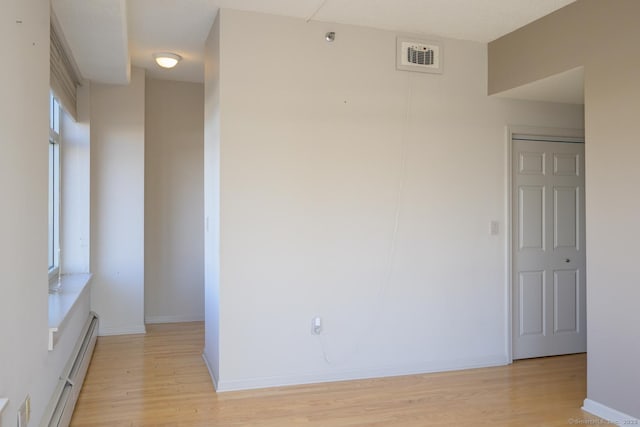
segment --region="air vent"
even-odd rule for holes
[[[396,67],[398,70],[423,72],[432,73],[442,73],[442,48],[440,43],[429,41],[422,41],[403,38],[397,38],[397,62]]]
[[[434,51],[431,47],[425,46],[420,47],[416,46],[409,46],[407,50],[407,54],[406,61],[411,64],[432,66],[434,63]]]

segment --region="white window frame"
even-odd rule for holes
[[[62,112],[60,105],[56,98],[51,93],[50,98],[50,127],[48,145],[49,154],[48,193],[48,270],[50,282],[56,279],[60,272],[60,225],[61,193],[61,179],[60,147],[61,143],[60,128],[60,116]]]

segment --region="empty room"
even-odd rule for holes
[[[631,164],[640,154],[634,131],[640,106],[638,0],[294,0],[26,0],[2,3],[1,45],[7,54],[2,69],[0,184],[0,273],[0,426],[356,426],[640,424],[640,351],[638,259],[640,200],[624,189],[640,179],[640,169]]]

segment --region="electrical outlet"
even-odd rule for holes
[[[322,320],[320,316],[317,316],[312,319],[312,334],[317,335],[321,334],[322,330]]]
[[[25,399],[18,409],[18,413],[17,426],[20,427],[25,427],[29,424],[31,408],[30,396],[28,394]]]

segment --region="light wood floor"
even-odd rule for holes
[[[204,331],[202,323],[183,323],[179,324],[148,325],[146,335],[100,337],[72,421],[73,426],[320,426],[324,427],[343,426],[566,426],[586,423],[577,420],[598,420],[579,409],[586,394],[586,355],[576,355],[520,361],[510,366],[443,373],[278,388],[240,392],[215,393],[201,355]]]

